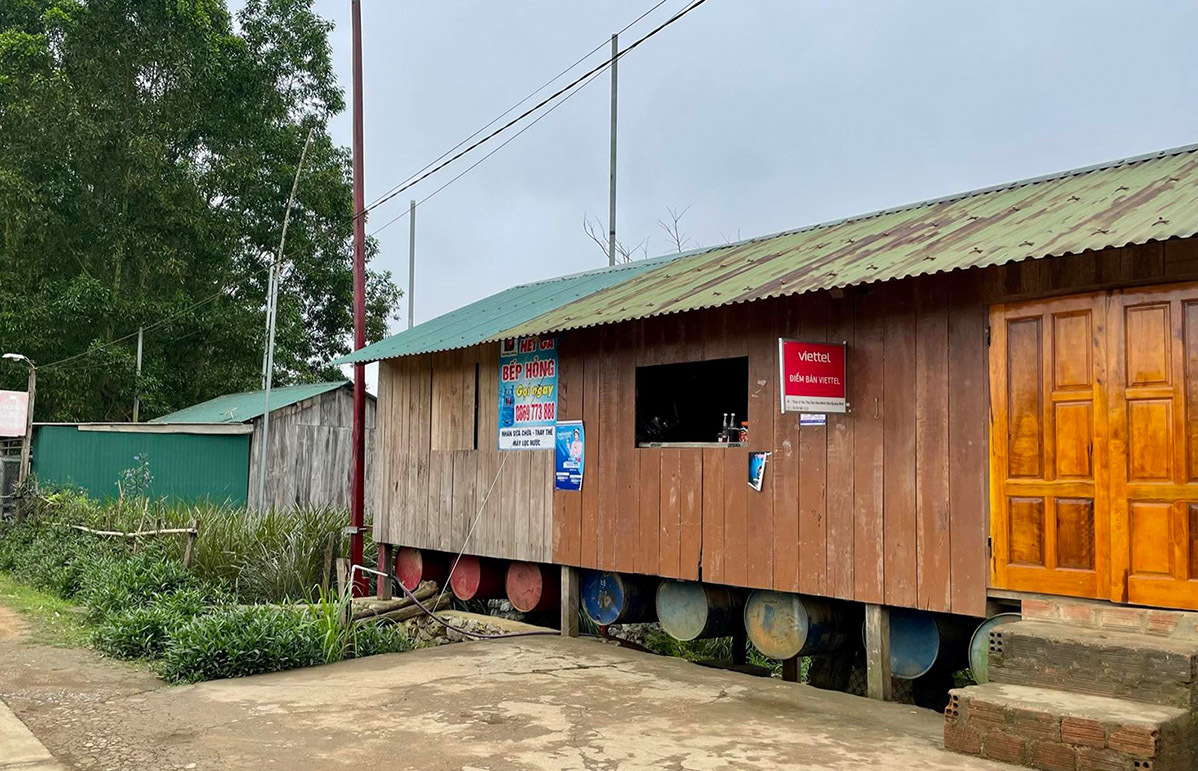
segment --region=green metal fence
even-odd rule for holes
[[[144,469],[151,480],[144,491],[151,497],[188,501],[209,500],[244,505],[247,499],[250,444],[250,434],[228,434],[166,433],[137,430],[98,430],[72,425],[46,425],[35,427],[31,469],[41,484],[51,486],[75,486],[98,500],[119,495],[118,483],[129,477],[136,479]]]

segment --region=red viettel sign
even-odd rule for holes
[[[847,413],[846,386],[846,346],[842,344],[817,343],[780,339],[781,408],[783,412],[828,413]]]
[[[27,425],[27,416],[28,394],[22,391],[0,391],[0,437],[22,437],[25,433]]]

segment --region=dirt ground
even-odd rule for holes
[[[948,753],[940,748],[942,718],[933,712],[696,666],[683,661],[624,650],[590,640],[532,637],[452,645],[256,677],[170,688],[142,667],[107,660],[90,651],[37,645],[4,608],[0,612],[0,696],[63,765],[76,769],[313,769],[348,768],[456,770],[763,769],[1001,769],[1007,767]]]

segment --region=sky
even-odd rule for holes
[[[1198,141],[1198,100],[1192,99],[1198,52],[1190,37],[1198,24],[1198,4],[1185,0],[1006,2],[710,0],[622,59],[619,66],[618,236],[655,257],[674,248],[657,221],[686,208],[680,227],[692,247],[708,246]],[[509,0],[502,2],[363,0],[366,200],[375,200],[596,46],[590,66],[607,56],[608,37],[654,5],[657,0]],[[585,217],[607,222],[610,85],[604,74],[534,127],[418,208],[415,320],[419,323],[515,284],[603,266],[607,258],[582,230]],[[315,0],[315,11],[337,24],[331,40],[338,77],[350,92],[350,0]],[[378,233],[381,266],[407,289],[408,224],[404,218]],[[379,228],[478,158],[476,153],[372,212],[367,232]],[[628,45],[688,3],[669,0],[620,38]],[[349,112],[332,121],[334,139],[351,144]]]

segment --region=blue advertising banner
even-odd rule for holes
[[[500,345],[499,372],[498,449],[503,450],[553,449],[554,444],[557,398],[557,350],[555,337],[522,337],[502,341]]]
[[[582,421],[563,421],[556,424],[556,436],[555,489],[567,491],[580,491],[582,484],[585,466],[585,435]]]

